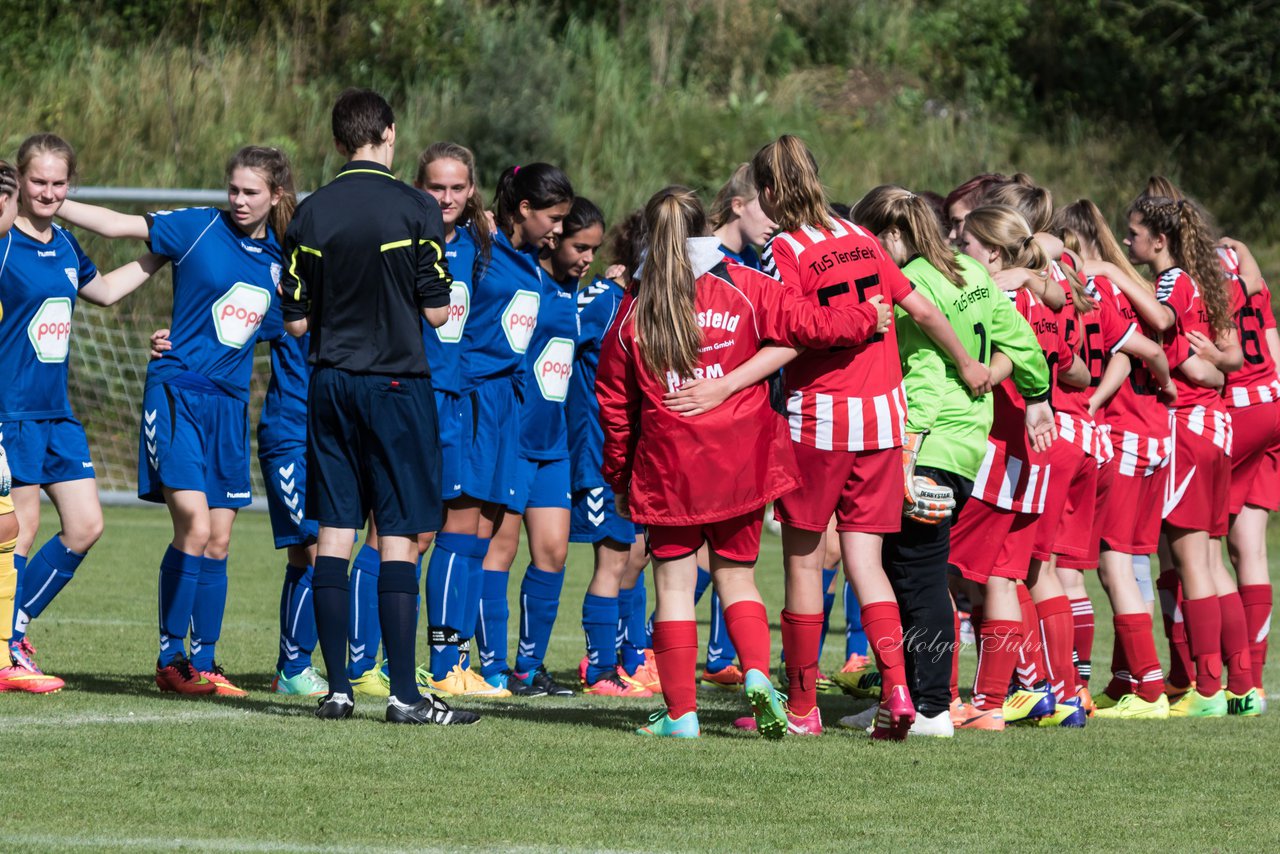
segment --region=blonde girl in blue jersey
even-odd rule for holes
[[[18,150],[20,201],[14,226],[0,244],[0,299],[7,315],[0,329],[0,371],[8,382],[0,409],[0,440],[4,443],[13,477],[12,497],[21,530],[14,555],[19,577],[10,654],[11,662],[34,678],[40,675],[27,634],[28,623],[42,612],[69,581],[103,531],[103,520],[85,431],[72,412],[67,391],[67,368],[76,299],[109,306],[130,294],[165,262],[151,254],[109,273],[100,273],[71,234],[53,223],[76,175],[76,152],[66,141],[50,133],[27,137]],[[39,492],[43,488],[57,508],[62,529],[31,555],[39,524]]]
[[[260,326],[277,299],[281,269],[280,239],[295,207],[292,171],[287,157],[278,149],[248,146],[235,153],[227,165],[228,209],[194,208],[135,216],[87,205],[67,204],[62,217],[106,236],[146,240],[155,251],[174,261],[174,303],[169,352],[148,366],[139,448],[139,497],[168,505],[175,535],[160,564],[160,649],[155,680],[161,691],[239,697],[247,693],[227,679],[215,657],[227,595],[227,560],[232,526],[238,509],[251,501],[248,401],[253,349]],[[190,630],[191,659],[186,658],[183,641]]]

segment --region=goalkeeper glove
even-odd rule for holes
[[[952,488],[938,484],[931,478],[915,474],[917,457],[928,430],[920,433],[908,433],[902,451],[904,479],[904,516],[926,524],[937,524],[951,516],[955,505]]]

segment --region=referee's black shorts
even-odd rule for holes
[[[314,369],[309,387],[306,514],[321,526],[360,529],[371,512],[380,535],[411,536],[439,529],[442,520],[441,461],[436,410],[431,382],[426,377],[394,377],[352,374],[328,366]]]

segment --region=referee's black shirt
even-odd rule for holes
[[[397,180],[383,165],[368,161],[349,161],[332,182],[301,202],[285,236],[282,308],[285,322],[309,317],[310,347],[309,362],[315,367],[334,367],[350,373],[402,376],[429,376],[422,335],[422,309],[448,306],[452,281],[443,255],[444,227],[438,204],[431,196]]]

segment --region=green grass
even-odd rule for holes
[[[231,595],[218,658],[251,694],[244,700],[185,699],[158,695],[153,682],[156,565],[170,534],[163,510],[108,509],[106,535],[71,585],[31,632],[47,668],[68,680],[64,692],[43,697],[9,694],[0,697],[0,733],[8,742],[6,807],[0,812],[0,848],[11,851],[106,850],[332,851],[505,849],[546,850],[846,850],[852,847],[1015,850],[1133,849],[1258,850],[1274,845],[1280,826],[1274,806],[1280,771],[1265,753],[1280,735],[1280,717],[1158,723],[1094,721],[1083,731],[1014,730],[882,745],[837,729],[818,739],[788,738],[776,744],[733,731],[730,721],[747,708],[740,695],[701,691],[703,738],[694,744],[641,740],[629,734],[659,703],[582,698],[473,703],[486,717],[473,728],[427,729],[386,726],[377,701],[363,700],[353,721],[323,724],[310,716],[311,701],[267,694],[275,653],[282,556],[272,550],[266,516],[246,512],[237,524],[231,564]],[[590,570],[590,550],[575,545],[548,665],[567,682],[583,649],[578,609]],[[759,577],[772,616],[782,599],[779,540],[766,536]],[[1094,587],[1100,617],[1095,659],[1104,663],[1111,643],[1105,601]],[[863,705],[838,695],[820,701],[827,724]],[[844,644],[837,628],[828,640],[824,669],[838,669]],[[46,513],[43,538],[57,523]]]

